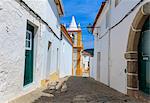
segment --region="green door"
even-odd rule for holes
[[[139,46],[139,89],[144,92],[148,94],[150,94],[150,16],[146,21],[143,27],[140,41]]]
[[[26,37],[26,43],[25,58],[25,64],[24,79],[24,86],[33,82],[33,53],[34,41],[33,37],[34,39],[33,35],[34,31],[34,27],[28,24],[27,26]]]

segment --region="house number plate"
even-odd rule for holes
[[[149,59],[149,57],[143,57],[143,60],[148,61]]]

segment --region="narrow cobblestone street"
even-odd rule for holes
[[[45,96],[41,96],[41,97],[33,102],[34,103],[144,103],[139,101],[138,101],[133,98],[131,98],[120,93],[94,80],[90,78],[72,77],[70,77],[66,83],[67,85],[67,91],[63,92],[55,91],[57,92],[51,93],[55,96],[49,97]],[[43,92],[49,93],[51,91],[48,89]]]

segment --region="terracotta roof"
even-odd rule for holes
[[[57,6],[57,7],[59,14],[60,15],[64,15],[64,11],[63,6],[61,0],[54,0]]]
[[[94,32],[94,28],[97,22],[97,21],[101,14],[103,10],[107,0],[104,1],[106,2],[102,2],[101,6],[98,12],[96,17],[92,28],[92,32]]]
[[[68,30],[68,32],[82,32],[82,30],[80,29],[78,30]]]
[[[68,31],[67,31],[65,26],[63,25],[61,25],[61,31],[64,33],[62,33],[72,46],[73,46],[73,42],[72,39],[68,33]]]

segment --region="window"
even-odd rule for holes
[[[90,67],[90,62],[88,60],[88,67]]]
[[[48,50],[49,50],[51,46],[51,42],[49,40],[48,45]]]
[[[73,33],[72,36],[73,44],[75,41],[75,37]]]
[[[26,36],[26,50],[32,50],[32,32],[28,30],[27,29]]]
[[[121,0],[115,0],[115,7],[119,4]]]

